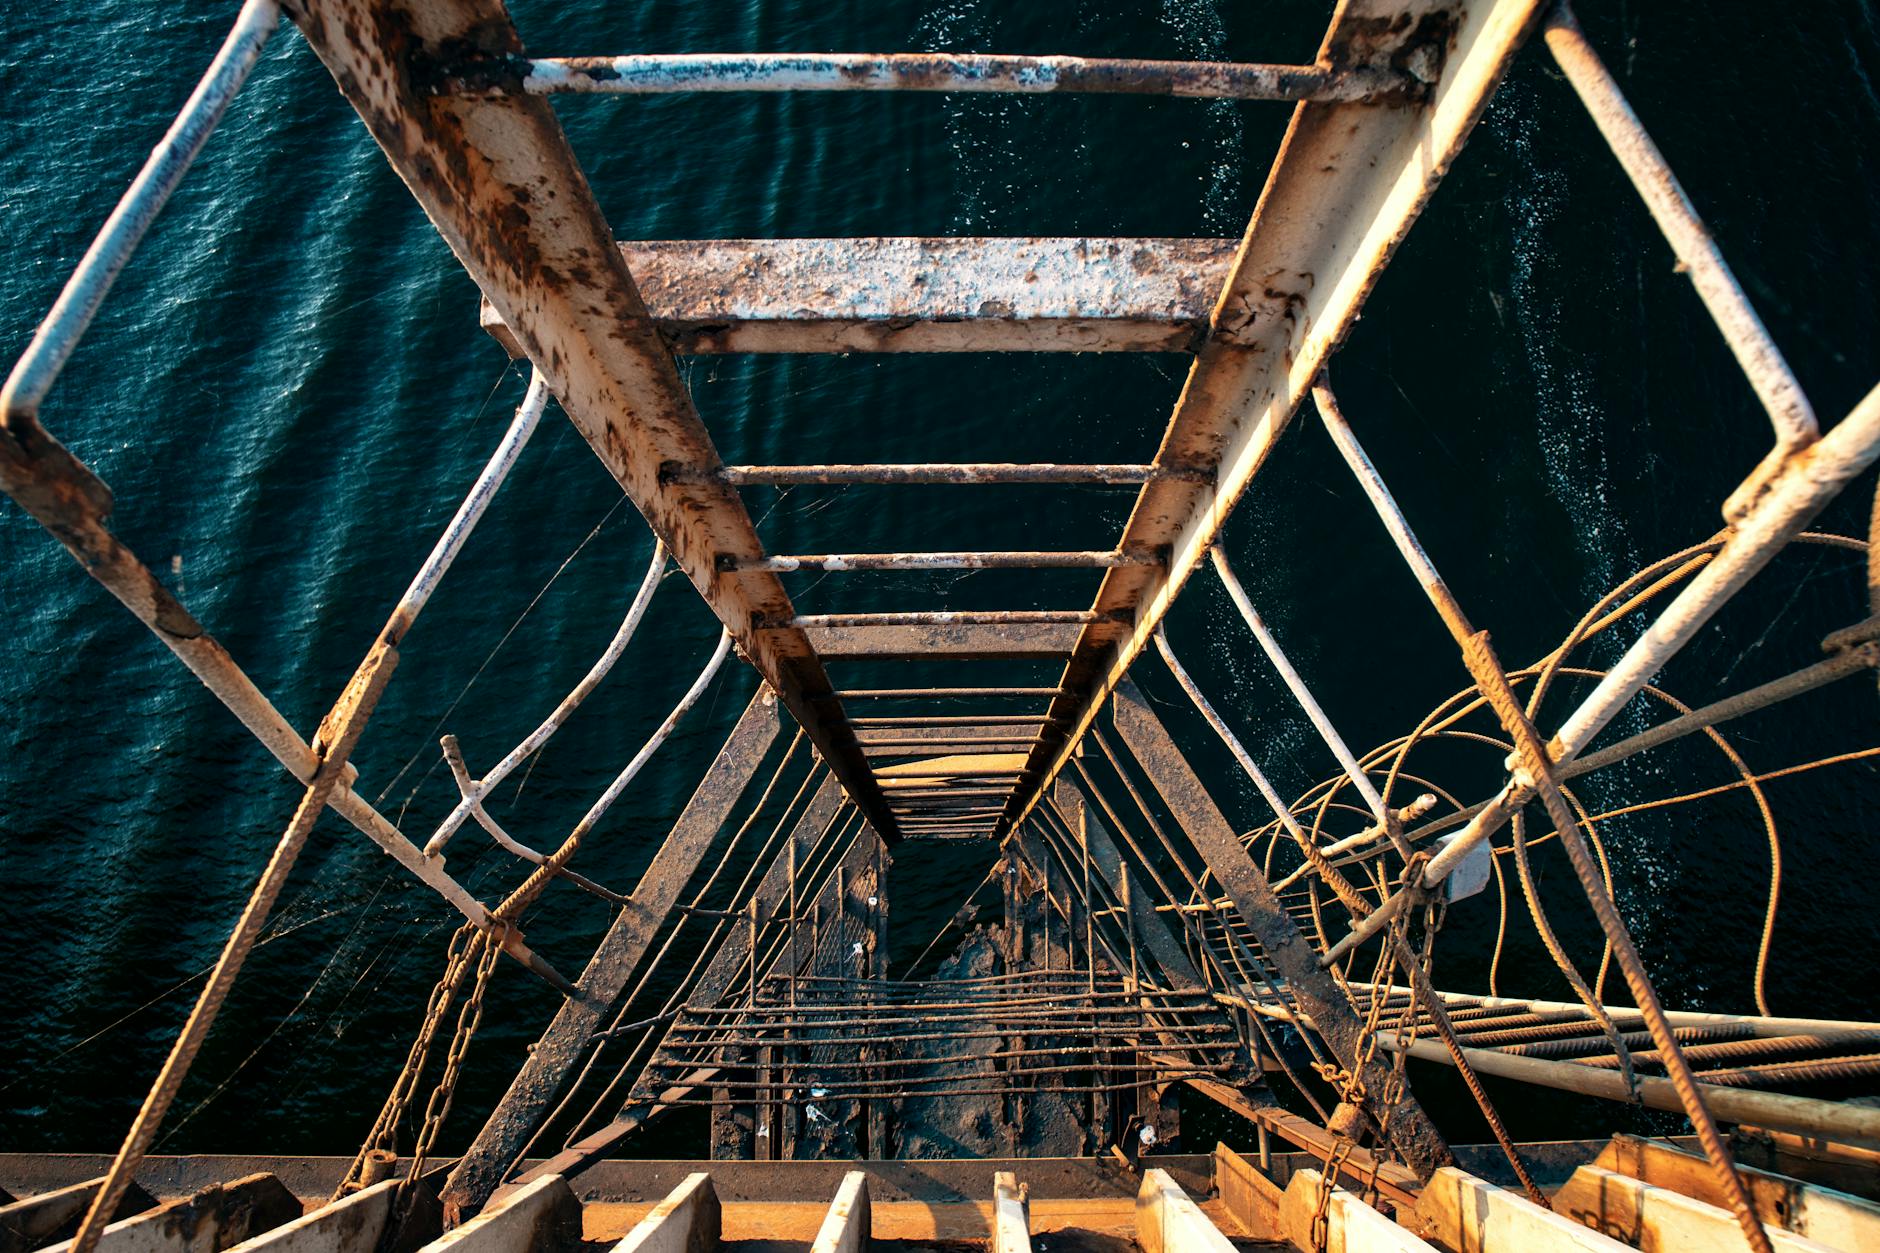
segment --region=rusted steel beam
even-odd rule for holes
[[[1019,717],[1015,718],[967,718],[955,723],[936,726],[884,727],[858,722],[858,740],[865,748],[886,743],[966,743],[989,739],[1004,741],[1014,739],[1029,741],[1033,732],[1010,729],[1014,727],[1036,727],[1038,720],[1034,718]]]
[[[963,715],[957,716],[859,717],[851,720],[852,725],[858,728],[898,728],[915,727],[938,728],[976,725],[999,726],[1038,725],[1048,720],[1042,715]]]
[[[1027,55],[920,52],[912,53],[705,53],[537,58],[473,56],[447,66],[437,90],[448,93],[613,94],[840,91],[972,92],[1013,94],[1094,93],[1218,99],[1350,101],[1400,97],[1415,93],[1422,85],[1408,74],[1388,69],[1341,71],[1326,66]]]
[[[1112,615],[1086,610],[1038,610],[1034,611],[928,611],[861,613],[835,613],[797,616],[790,621],[800,630],[822,627],[979,626],[1046,625],[1117,625],[1117,619]]]
[[[876,238],[624,242],[618,246],[646,304],[638,330],[650,316],[663,342],[679,354],[942,352],[1188,352],[1199,342],[1234,248],[1233,240],[1122,238]],[[524,346],[498,305],[486,300],[481,316],[483,327],[517,357]],[[665,468],[672,483],[702,477],[721,485],[720,467],[687,460]]]
[[[1031,744],[1031,735],[1015,731],[1007,734],[973,737],[958,737],[863,740],[863,747],[879,754],[879,750],[902,750],[901,756],[908,751],[917,751],[925,754],[944,753],[951,754],[963,749],[970,752],[1007,751],[1024,752]],[[984,745],[1011,745],[1007,750],[989,750]]]
[[[435,97],[424,93],[442,66],[468,48],[495,57],[521,56],[522,43],[499,0],[298,0],[292,16],[402,178],[530,360],[540,368],[564,410],[735,639],[741,652],[784,701],[856,802],[890,839],[895,831],[840,712],[820,709],[806,699],[830,690],[822,664],[799,628],[787,593],[773,574],[718,570],[719,556],[758,557],[763,548],[736,489],[709,480],[722,465],[549,104],[540,98]],[[668,467],[701,481],[668,484],[661,475]]]
[[[781,726],[777,702],[769,688],[760,687],[595,951],[576,985],[578,995],[566,999],[451,1175],[443,1194],[446,1205],[474,1203],[494,1190],[508,1164],[520,1154],[604,1018],[639,967],[653,941],[763,761]]]
[[[812,645],[825,660],[865,658],[884,660],[984,659],[1019,660],[1067,658],[1075,646],[1080,632],[1075,624],[1033,624],[989,625],[906,625],[812,626],[804,630]]]
[[[1305,104],[1298,106],[1220,295],[1154,463],[1215,469],[1212,483],[1157,479],[1143,486],[1117,548],[1167,548],[1166,566],[1115,569],[1105,575],[1092,609],[1100,620],[1087,627],[1060,683],[1076,693],[1053,703],[1058,726],[1041,736],[1006,823],[1007,830],[1036,804],[1196,568],[1326,362],[1350,330],[1384,267],[1459,153],[1505,70],[1545,7],[1541,0],[1350,0],[1338,8],[1318,61],[1331,66],[1410,65],[1433,79],[1426,97],[1415,104]]]
[[[1037,569],[1041,568],[1098,569],[1157,564],[1159,558],[1154,552],[1101,551],[938,551],[932,552],[783,555],[720,558],[720,569],[734,571],[764,571],[783,573],[812,570],[826,572],[975,569]]]
[[[1267,880],[1133,683],[1125,679],[1118,685],[1114,699],[1116,729],[1227,896],[1254,933],[1264,957],[1311,1017],[1321,1037],[1344,1067],[1353,1068],[1365,1094],[1366,1113],[1386,1130],[1394,1146],[1420,1178],[1427,1179],[1437,1168],[1453,1164],[1447,1146],[1406,1085],[1400,1101],[1388,1110],[1380,1104],[1389,1089],[1389,1070],[1363,1049],[1363,1024],[1333,976],[1318,965],[1318,955],[1283,908]]]
[[[953,687],[949,688],[867,689],[840,689],[833,695],[839,699],[922,699],[1000,697],[1050,697],[1063,694],[1060,688],[1048,688]]]
[[[1131,936],[1142,941],[1145,952],[1161,967],[1168,983],[1174,986],[1206,986],[1203,979],[1174,935],[1152,908],[1150,896],[1127,865],[1113,839],[1079,789],[1067,780],[1058,780],[1053,789],[1053,801],[1073,831],[1080,832],[1089,849],[1092,868],[1108,886],[1112,895],[1126,904]]]
[[[777,853],[750,898],[761,916],[772,916],[788,900],[792,866],[809,864],[812,854],[844,810],[842,789],[835,779],[826,777],[790,830],[786,847]],[[614,1122],[518,1177],[509,1187],[521,1186],[552,1173],[570,1174],[605,1155],[613,1145],[661,1109],[668,1092],[649,1103],[630,1100]],[[733,925],[726,930],[721,944],[706,965],[688,999],[688,1004],[716,1006],[746,971],[750,953],[748,928]],[[479,1177],[475,1188],[453,1176],[444,1193],[446,1202],[467,1210],[487,1201],[502,1183],[501,1172],[511,1164],[504,1160],[495,1178]],[[650,1078],[650,1067],[643,1070],[632,1087],[636,1095]],[[854,843],[874,843],[864,826]],[[701,1070],[701,1082],[717,1073],[714,1067]]]
[[[786,486],[876,484],[975,485],[1020,484],[1139,485],[1172,472],[1147,464],[969,463],[906,463],[902,464],[840,464],[781,466],[723,466],[719,479],[736,486]]]

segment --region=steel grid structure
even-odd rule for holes
[[[220,55],[85,257],[0,394],[0,484],[172,650],[308,788],[222,960],[81,1230],[74,1253],[89,1253],[209,1026],[314,818],[331,806],[460,911],[479,934],[569,994],[554,1024],[455,1173],[446,1199],[466,1213],[491,1196],[544,1118],[613,1010],[670,916],[716,920],[678,1006],[634,1025],[669,1061],[714,1004],[755,1006],[780,957],[794,993],[805,899],[849,915],[865,878],[871,934],[883,927],[887,843],[903,838],[1000,840],[1009,903],[1021,865],[1095,986],[1100,964],[1127,989],[1206,986],[1239,1016],[1239,1044],[1282,1070],[1289,1064],[1260,1020],[1283,1017],[1356,1110],[1337,1134],[1362,1120],[1421,1179],[1449,1160],[1446,1145],[1375,1052],[1436,1053],[1413,1029],[1435,1025],[1454,1065],[1546,1082],[1532,1066],[1484,1061],[1478,1002],[1433,991],[1404,947],[1405,905],[1437,895],[1530,800],[1544,803],[1597,908],[1602,903],[1561,780],[1875,664],[1872,623],[1831,636],[1832,660],[1591,755],[1590,742],[1760,569],[1880,454],[1880,388],[1826,433],[1683,192],[1563,5],[1533,0],[1344,0],[1311,66],[1189,64],[984,55],[529,56],[498,0],[248,0]],[[483,325],[535,371],[524,409],[321,728],[304,739],[109,526],[110,491],[39,424],[40,406],[106,293],[286,11],[483,293]],[[1648,628],[1549,737],[1532,726],[1500,664],[1441,579],[1339,410],[1324,373],[1384,268],[1461,150],[1511,61],[1537,29],[1651,211],[1771,419],[1775,447],[1722,506],[1729,526]],[[545,94],[842,90],[1115,92],[1294,102],[1292,121],[1242,239],[615,241]],[[669,554],[724,625],[726,640],[680,707],[556,852],[519,846],[480,807],[486,789],[541,744],[534,736],[483,777],[450,756],[462,801],[422,850],[353,792],[347,759],[396,663],[398,645],[539,421],[552,393],[660,541],[646,596]],[[1332,438],[1456,642],[1511,746],[1505,783],[1491,799],[1412,828],[1429,805],[1394,807],[1326,716],[1214,546],[1222,527],[1310,392]],[[1190,373],[1153,459],[1138,464],[723,465],[674,365],[675,352],[1186,351]],[[1189,685],[1309,865],[1276,883],[1254,859],[1126,676],[1209,553],[1250,627],[1359,795],[1368,830],[1324,844],[1270,788],[1252,756]],[[775,554],[764,546],[740,489],[797,484],[1093,484],[1137,488],[1131,516],[1113,543],[1072,551]],[[566,869],[583,836],[676,724],[732,645],[765,684],[638,888],[617,894]],[[1100,569],[1088,609],[798,613],[780,577],[797,571],[995,569]],[[1607,932],[1668,1080],[1632,1078],[1633,1022],[1584,994],[1565,1030],[1600,1028],[1620,1075],[1574,1082],[1687,1112],[1731,1196],[1742,1194],[1706,1112],[1734,1099],[1699,1090],[1625,932],[1608,907]],[[779,704],[803,728],[815,760],[766,852],[768,870],[720,908],[679,899],[776,736]],[[557,876],[623,907],[579,981],[568,981],[525,945],[513,915]],[[1056,662],[1060,678],[1035,687],[837,688],[826,661],[934,657]],[[1736,1086],[1799,1080],[1801,1067],[1872,1044],[1871,1024],[1786,1025],[1773,1043],[1719,1054]],[[532,868],[521,888],[492,910],[443,872],[443,843],[473,820]],[[553,1168],[591,1159],[649,1115],[709,1082],[718,1066],[650,1068],[642,1054],[632,1096],[605,1127],[569,1143]],[[1873,1139],[1873,1111],[1784,1095],[1752,1106],[1767,1124]],[[1364,992],[1349,958],[1382,936],[1383,958],[1414,977],[1397,1001]],[[619,655],[646,605],[640,597],[608,655],[537,733],[544,740]],[[1031,712],[946,713],[955,699],[1041,701]],[[909,701],[924,712],[851,718],[851,703]],[[1326,933],[1322,886],[1351,919],[1344,939]],[[1098,747],[1115,780],[1107,797],[1082,758]],[[1102,736],[1098,716],[1111,707],[1128,762]],[[1768,1247],[1742,1204],[1745,1236]],[[1305,901],[1280,895],[1302,873]]]

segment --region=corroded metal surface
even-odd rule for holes
[[[817,625],[804,627],[806,636],[825,660],[852,658],[923,660],[936,657],[1026,659],[1067,657],[1078,640],[1079,630],[1075,624],[1034,623],[925,625],[921,624],[889,625],[863,623],[856,625]]]
[[[649,316],[673,351],[683,354],[744,353],[1191,351],[1197,346],[1235,247],[1234,240],[1149,238],[874,238],[631,242],[619,245]],[[482,322],[515,356],[524,345],[499,309],[486,301]],[[675,470],[693,469],[696,461],[675,461]]]
[[[1370,290],[1461,149],[1510,61],[1540,16],[1541,0],[1471,0],[1458,6],[1423,0],[1356,0],[1340,7],[1320,57],[1331,65],[1392,64],[1408,66],[1433,80],[1430,98],[1420,105],[1303,104],[1298,107],[1210,321],[1208,331],[1156,456],[1157,464],[1216,467],[1211,484],[1158,479],[1143,486],[1118,548],[1169,548],[1167,566],[1117,569],[1106,574],[1092,609],[1105,620],[1087,628],[1061,682],[1077,693],[1053,704],[1059,727],[1042,735],[1008,815],[1008,825],[1034,806],[1107,696],[1140,652],[1283,432],[1314,378],[1354,323]]]
[[[459,1198],[479,1201],[493,1190],[509,1162],[519,1155],[605,1016],[639,966],[656,935],[761,764],[780,727],[776,698],[768,689],[760,688],[733,731],[590,959],[576,986],[579,995],[565,999],[543,1037],[535,1044],[509,1088],[451,1175],[443,1196],[447,1204]]]
[[[718,556],[759,557],[763,549],[736,490],[711,479],[722,463],[682,383],[550,106],[541,98],[442,98],[424,95],[424,83],[450,58],[520,56],[522,44],[500,0],[414,0],[397,6],[368,0],[297,0],[292,15],[394,167],[530,359],[540,368],[562,407],[758,670],[784,700],[858,803],[891,838],[894,830],[845,724],[804,700],[830,687],[819,660],[796,626],[788,595],[772,573],[718,570]],[[697,481],[666,483],[661,467],[682,467]]]
[[[1319,967],[1316,951],[1289,917],[1268,882],[1134,685],[1126,680],[1117,688],[1114,702],[1119,733],[1222,888],[1254,933],[1263,955],[1285,981],[1292,996],[1311,1014],[1318,1031],[1344,1068],[1352,1069],[1374,1102],[1390,1089],[1387,1068],[1374,1058],[1364,1058],[1363,1025],[1333,975]],[[1453,1161],[1445,1143],[1406,1085],[1401,1100],[1387,1111],[1374,1103],[1369,1112],[1387,1130],[1394,1147],[1422,1179]]]
[[[446,68],[437,90],[448,93],[647,94],[710,92],[895,91],[1009,93],[1095,93],[1254,100],[1361,100],[1412,95],[1422,87],[1413,77],[1387,68],[1340,70],[1325,66],[931,52],[905,53],[711,53],[535,58],[467,58]]]

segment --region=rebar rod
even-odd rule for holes
[[[331,793],[338,784],[346,761],[356,745],[397,662],[396,649],[380,641],[368,655],[324,721],[316,742],[320,763],[274,849],[185,1024],[166,1057],[121,1146],[93,1196],[70,1247],[76,1253],[92,1253],[125,1196],[175,1096],[201,1048]]]

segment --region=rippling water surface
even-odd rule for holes
[[[296,32],[283,31],[117,290],[46,407],[45,422],[116,489],[117,526],[300,728],[315,725],[501,432],[525,379],[476,325],[476,294]],[[1767,422],[1571,94],[1535,48],[1526,54],[1338,358],[1341,398],[1441,568],[1510,663],[1542,655],[1605,589],[1645,562],[1710,536],[1721,500],[1767,449]],[[0,929],[0,1143],[9,1149],[106,1150],[118,1141],[298,792],[203,689],[15,506],[0,503],[0,880],[9,924]],[[863,95],[562,100],[556,104],[617,235],[634,238],[898,234],[1237,235],[1288,116],[1276,105],[1134,99]],[[1866,0],[1788,6],[1587,2],[1584,18],[1829,422],[1875,381],[1880,279],[1880,25]],[[435,740],[456,733],[473,763],[493,761],[571,685],[611,635],[651,548],[643,523],[556,410],[421,623],[357,758],[363,792],[411,831],[429,830],[454,798]],[[318,830],[167,1126],[159,1151],[351,1152],[363,1134],[414,1030],[454,915],[331,816]],[[682,366],[727,462],[1148,459],[1186,368],[1174,357],[703,359]],[[233,5],[0,5],[0,354],[10,361],[225,31]],[[1330,5],[1301,3],[546,4],[516,3],[533,52],[939,49],[1308,61]],[[1319,429],[1299,423],[1232,521],[1226,543],[1276,629],[1354,745],[1401,735],[1466,678]],[[1669,1002],[1744,1011],[1769,868],[1760,820],[1741,792],[1602,824],[1619,890]],[[1861,762],[1765,785],[1781,823],[1785,883],[1768,984],[1774,1013],[1880,1018],[1865,968],[1876,943],[1873,768]],[[751,507],[773,551],[1099,546],[1122,524],[1129,495],[1079,488],[753,491]],[[496,807],[512,830],[551,844],[666,712],[709,650],[717,626],[688,587],[670,577],[628,661]],[[1784,556],[1663,679],[1666,690],[1697,703],[1807,663],[1823,633],[1867,614],[1859,557],[1819,546]],[[1207,574],[1172,614],[1170,637],[1287,791],[1333,769]],[[613,813],[580,865],[604,883],[631,883],[755,685],[735,667]],[[793,582],[801,608],[1085,606],[1096,581],[1076,571],[1045,576],[846,576]],[[1730,733],[1752,769],[1774,770],[1874,741],[1874,685],[1857,679]],[[546,989],[504,969],[444,1147],[475,1126],[554,1007]],[[893,883],[896,962],[912,957],[986,867],[983,853],[904,847]],[[1701,742],[1638,760],[1581,792],[1599,809],[1728,781],[1730,768]],[[1157,662],[1139,675],[1238,822],[1263,815]],[[1481,987],[1496,925],[1493,893],[1456,908],[1439,952],[1444,983]],[[532,942],[572,970],[607,922],[603,909],[568,893],[527,920]],[[1598,954],[1557,852],[1542,850],[1539,873],[1576,953]],[[465,836],[450,868],[487,900],[517,880],[514,864]],[[1503,989],[1564,995],[1537,944],[1522,938],[1503,959]],[[1430,767],[1470,796],[1490,785],[1494,751],[1447,749]],[[1821,524],[1861,535],[1869,478]]]

